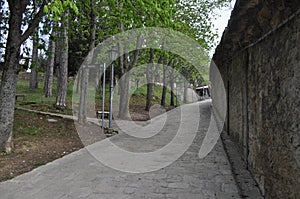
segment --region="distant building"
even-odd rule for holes
[[[200,100],[209,98],[211,96],[210,87],[209,85],[205,85],[205,86],[198,87],[196,88],[196,92],[198,95],[200,99]]]

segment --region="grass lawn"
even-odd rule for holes
[[[68,83],[67,97],[66,102],[67,100],[67,106],[65,110],[57,109],[55,105],[56,97],[55,98],[57,82],[54,80],[53,87],[53,96],[50,98],[45,98],[43,89],[44,85],[43,82],[39,82],[39,87],[33,91],[29,91],[29,81],[23,81],[19,80],[17,84],[17,94],[26,94],[27,98],[23,101],[20,97],[16,103],[16,106],[42,111],[56,113],[72,115],[72,98],[74,81],[70,80]],[[138,107],[138,109],[145,109],[146,100],[147,86],[145,85],[137,89],[134,93],[130,99],[129,103],[132,110],[132,108],[136,111]],[[160,104],[161,99],[162,87],[155,84],[152,100],[152,104]],[[95,95],[95,102],[97,111],[102,109],[102,91],[97,91]],[[105,93],[106,93],[105,98],[105,110],[109,110],[109,86],[107,86]],[[170,104],[170,91],[168,89],[166,99],[166,105]]]

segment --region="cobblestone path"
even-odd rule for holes
[[[129,173],[116,170],[102,164],[89,152],[89,148],[91,149],[96,146],[107,151],[105,142],[100,142],[71,154],[39,168],[8,181],[0,183],[0,199],[27,199],[36,199],[77,198],[93,199],[106,198],[114,199],[123,198],[158,198],[209,199],[216,198],[220,199],[233,198],[240,198],[236,184],[232,175],[231,168],[222,144],[220,138],[212,151],[204,159],[199,159],[198,154],[201,145],[209,125],[211,113],[209,101],[205,101],[187,105],[188,110],[197,114],[197,109],[201,116],[196,136],[188,150],[173,163],[159,170],[143,173]],[[135,138],[122,133],[110,138],[115,145],[128,151],[132,151],[142,153],[149,152],[161,147],[171,142],[176,134],[176,130],[181,123],[186,121],[195,120],[195,115],[191,114],[185,115],[184,118],[180,117],[180,109],[176,109],[167,113],[168,120],[164,126],[160,133],[150,138]],[[184,129],[187,133],[192,126],[185,125]],[[120,161],[126,161],[126,157],[120,157]],[[152,122],[160,122],[160,117]],[[138,125],[144,126],[148,124],[147,123],[141,123]],[[165,154],[167,160],[168,154]]]

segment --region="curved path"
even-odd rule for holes
[[[200,114],[200,119],[195,136],[191,145],[180,158],[171,164],[161,169],[144,173],[128,173],[112,169],[94,158],[95,154],[89,152],[96,148],[97,150],[105,148],[107,141],[94,144],[34,170],[8,181],[0,183],[0,198],[3,199],[31,199],[82,198],[89,199],[108,198],[112,199],[125,198],[189,198],[206,199],[217,198],[223,199],[230,198],[240,198],[236,184],[232,175],[231,168],[223,147],[221,140],[219,140],[211,152],[204,159],[199,159],[198,153],[209,124],[211,114],[209,101],[185,105],[191,114],[184,115],[184,119],[177,116],[185,114],[176,109],[167,113],[168,120],[160,132],[160,133],[150,138],[134,138],[123,133],[110,138],[111,142],[127,151],[142,153],[158,150],[167,144],[172,142],[172,138],[176,135],[176,130],[182,121],[191,121],[195,120],[195,114]],[[183,132],[190,133],[188,129],[192,129],[196,126],[182,125]],[[164,162],[168,158],[170,154],[165,153],[165,159],[160,161]],[[126,162],[126,158],[121,159],[120,164]],[[159,118],[153,120],[154,124],[160,121]],[[147,123],[138,125],[144,126]],[[141,139],[138,143],[136,139]],[[135,131],[139,131],[138,127]]]

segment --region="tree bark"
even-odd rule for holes
[[[80,81],[82,78],[82,74],[81,70],[78,70],[77,75],[78,82],[77,80],[76,83],[76,94],[78,94],[81,88],[81,81]]]
[[[11,54],[5,57],[7,57],[5,65],[6,65],[5,69],[3,72],[1,80],[0,97],[0,151],[5,151],[9,153],[13,149],[12,136],[13,124],[14,116],[15,96],[16,90],[17,74],[17,70],[18,62],[14,57],[14,56],[18,56],[20,54],[14,52],[12,53],[8,53]]]
[[[153,93],[154,79],[153,69],[154,65],[154,49],[151,48],[150,51],[150,56],[149,63],[146,70],[147,87],[146,104],[145,110],[148,111],[150,110],[152,104],[151,102]]]
[[[39,42],[38,44],[39,37],[39,33],[38,35],[39,28],[37,27],[33,35],[33,44],[32,55],[31,70],[29,84],[29,89],[31,92],[38,88],[38,48]],[[36,1],[33,1],[34,14],[37,14],[38,12],[36,5]]]
[[[187,80],[184,80],[184,91],[183,102],[186,103],[187,103],[188,100],[187,99],[188,85],[188,84]]]
[[[172,64],[172,58],[167,65],[166,60],[164,61],[163,70],[163,87],[161,101],[161,106],[164,107],[165,107],[166,103],[167,86],[167,76],[166,78],[167,74],[166,76],[167,71],[167,67],[170,66],[171,62]]]
[[[25,10],[26,6],[26,2],[17,2],[10,0],[9,2],[8,0],[10,12],[9,23],[9,31],[6,45],[5,54],[5,62],[1,76],[0,91],[0,151],[11,152],[13,146],[12,139],[12,135],[14,115],[15,97],[16,89],[17,75],[19,63],[18,59],[20,54],[21,38],[21,34],[22,14]]]
[[[52,39],[49,44],[49,50],[48,65],[46,71],[45,80],[45,84],[44,88],[45,92],[45,97],[48,98],[52,97],[53,83],[53,76],[55,60],[55,56],[56,42]],[[53,28],[51,35],[51,37],[54,38],[56,34],[55,35],[55,30],[54,30],[56,25],[54,25]]]
[[[170,106],[175,106],[174,97],[175,97],[174,92],[174,69],[175,65],[173,63],[170,73],[170,87],[171,91],[170,102]]]
[[[167,88],[166,74],[166,70],[167,68],[166,63],[164,63],[163,68],[163,86],[162,91],[161,102],[161,106],[164,107],[165,107],[166,98]]]
[[[33,91],[38,88],[38,30],[35,31],[33,38],[33,45],[32,54],[31,71],[30,76],[29,89],[31,91]]]
[[[81,87],[80,95],[79,106],[78,117],[78,121],[80,124],[84,124],[87,120],[86,111],[86,101],[87,95],[88,81],[89,71],[88,66],[83,66],[81,72],[79,73],[83,74],[81,76],[82,79],[78,79],[81,83],[80,89]]]
[[[124,74],[120,81],[120,97],[119,114],[119,118],[122,119],[128,119],[130,117],[129,110],[129,91],[130,73],[128,72]]]
[[[16,1],[14,0],[7,0],[10,12],[8,26],[9,27],[7,40],[6,45],[3,71],[1,76],[0,91],[0,151],[4,151],[9,152],[12,150],[12,133],[14,117],[15,96],[16,90],[17,74],[19,67],[20,48],[22,43],[34,32],[40,21],[44,13],[43,8],[48,1],[44,1],[39,10],[33,19],[29,22],[26,30],[22,31],[22,16],[25,11],[27,6],[30,2],[29,0]]]
[[[68,76],[68,14],[69,13],[65,12],[62,15],[62,20],[61,24],[62,32],[60,40],[61,40],[61,47],[62,51],[61,52],[60,61],[57,72],[58,72],[57,92],[56,99],[56,107],[60,109],[62,109],[66,108],[66,102],[67,90],[68,80],[67,82]]]

